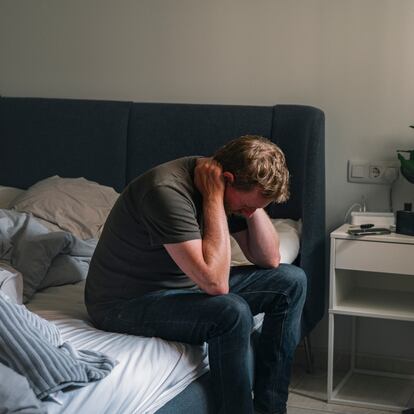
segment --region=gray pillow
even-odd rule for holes
[[[0,208],[3,209],[7,209],[11,208],[11,206],[14,200],[25,191],[25,190],[13,187],[9,187],[1,186],[0,184]]]
[[[42,406],[41,402],[37,399],[26,378],[8,367],[0,363],[0,414],[18,413],[21,414],[46,414],[46,409]]]
[[[84,240],[99,237],[107,217],[119,195],[114,189],[83,178],[63,178],[56,175],[37,182],[13,201],[12,206],[15,210],[30,213],[37,217],[59,226],[60,229],[67,231]]]

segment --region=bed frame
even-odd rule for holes
[[[67,177],[84,177],[112,187],[120,191],[135,177],[154,165],[186,155],[211,155],[214,150],[232,138],[247,134],[262,135],[277,143],[285,153],[291,176],[291,199],[283,205],[272,205],[267,209],[271,217],[299,219],[303,221],[300,255],[295,263],[305,271],[308,279],[308,291],[302,322],[302,334],[307,337],[325,312],[325,178],[324,155],[324,113],[315,107],[296,105],[250,106],[145,103],[60,99],[0,97],[0,185],[27,188],[39,180],[52,175]],[[211,397],[207,375],[192,384],[160,410],[160,414],[183,412],[185,408],[198,413],[211,413]]]

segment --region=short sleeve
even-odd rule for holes
[[[144,197],[142,209],[142,220],[149,234],[152,245],[172,243],[176,243],[196,239],[201,239],[201,233],[199,224],[197,220],[197,209],[194,203],[190,198],[171,186],[157,186],[148,192]]]

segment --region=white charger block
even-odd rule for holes
[[[388,212],[351,212],[351,224],[354,225],[368,224],[372,224],[376,227],[383,227],[388,228],[395,225],[395,217],[394,213]]]

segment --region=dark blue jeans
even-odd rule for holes
[[[196,344],[208,343],[210,374],[217,406],[217,414],[253,414],[252,386],[249,374],[249,365],[248,356],[253,323],[253,315],[265,313],[255,356],[254,404],[261,412],[270,413],[284,412],[286,406],[293,354],[300,339],[300,321],[306,294],[306,277],[303,271],[296,266],[283,264],[274,269],[263,269],[252,266],[235,267],[231,269],[230,282],[230,293],[226,295],[210,296],[195,288],[155,291],[140,297],[120,302],[108,309],[99,327],[104,330],[150,337],[154,336],[170,340]]]

